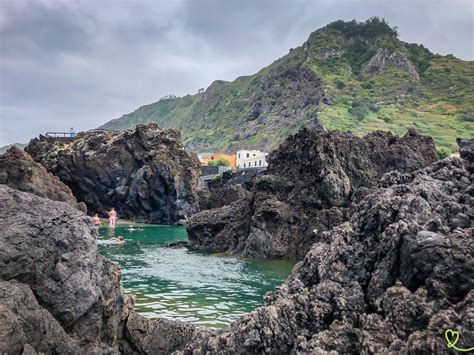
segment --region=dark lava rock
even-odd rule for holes
[[[449,157],[421,170],[410,172],[393,172],[380,178],[384,187],[369,188],[364,198],[351,206],[348,220],[328,231],[320,233],[319,238],[301,262],[296,265],[291,276],[281,287],[266,295],[264,306],[232,323],[229,328],[216,334],[194,339],[187,347],[189,353],[281,354],[286,353],[417,353],[424,354],[453,352],[447,348],[444,333],[447,328],[460,332],[459,348],[470,348],[474,342],[474,263],[472,253],[474,249],[474,185],[468,167],[471,162]]]
[[[166,245],[167,247],[176,248],[180,248],[187,247],[188,245],[188,241],[186,240],[182,240],[184,241],[177,241],[171,242]]]
[[[73,354],[164,353],[178,349],[193,332],[195,328],[189,324],[156,322],[144,318],[134,313],[132,299],[125,294],[121,284],[121,273],[118,265],[100,256],[97,251],[97,231],[86,215],[65,203],[42,198],[0,185],[0,353],[15,354],[40,352],[45,353]],[[158,332],[160,338],[148,339]],[[160,347],[152,349],[151,345]]]
[[[380,178],[384,173],[394,170],[409,172],[425,167],[437,159],[433,139],[412,132],[401,138],[395,136],[387,132],[374,132],[362,138],[338,132],[325,133],[311,127],[307,127],[294,136],[290,136],[269,158],[269,166],[265,174],[259,175],[254,179],[250,196],[223,208],[202,212],[193,216],[188,223],[190,246],[197,249],[222,252],[239,253],[247,257],[260,257],[302,259],[306,254],[313,243],[318,241],[320,232],[326,231],[348,219],[347,209],[351,202],[362,196],[367,188],[378,184]]]
[[[454,353],[447,348],[444,333],[447,328],[459,331],[458,348],[468,348],[474,344],[474,263],[472,253],[474,246],[474,186],[469,168],[472,160],[448,158],[418,170],[394,171],[379,177],[379,186],[365,187],[364,196],[346,207],[348,217],[338,225],[318,233],[318,239],[284,284],[266,295],[263,307],[241,317],[224,330],[197,328],[184,322],[145,319],[132,310],[133,303],[122,291],[119,267],[98,255],[95,240],[98,234],[83,214],[65,203],[48,200],[4,186],[0,187],[0,352],[31,354],[36,352],[53,353],[195,354],[398,353]],[[238,240],[238,219],[251,218],[233,214],[227,205],[229,223],[223,223]],[[472,145],[465,144],[464,157],[472,157]],[[249,204],[245,199],[235,204]]]
[[[254,180],[257,175],[262,173],[266,169],[258,168],[249,168],[251,169],[232,170],[226,171],[216,176],[216,178],[208,182],[208,186],[198,191],[199,203],[199,210],[202,211],[221,207],[229,205],[236,201],[243,199],[249,195],[249,191],[253,186]]]
[[[48,172],[42,165],[37,163],[22,149],[12,146],[7,152],[0,156],[0,184],[4,184],[14,189],[26,192],[29,192],[41,197],[49,198],[53,200],[66,202],[70,205],[79,209],[86,213],[86,208],[85,204],[77,202],[70,189],[57,178]]]
[[[77,138],[66,142],[49,137],[41,136],[32,140],[25,150],[37,161],[68,185],[77,199],[86,203],[89,212],[106,216],[107,211],[115,207],[120,218],[133,219],[140,222],[171,224],[197,211],[198,205],[196,189],[200,166],[196,156],[185,151],[178,132],[171,129],[160,129],[156,124],[138,125],[133,129],[122,132],[88,132],[78,134]]]

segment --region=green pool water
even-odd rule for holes
[[[99,231],[100,237],[98,242],[100,253],[110,259],[119,263],[122,270],[122,280],[127,292],[134,294],[136,298],[136,310],[142,315],[153,318],[157,317],[187,321],[200,326],[223,327],[242,314],[261,306],[264,294],[278,286],[286,279],[295,263],[283,260],[250,260],[234,257],[190,251],[183,247],[171,248],[166,246],[169,242],[187,239],[185,227],[155,226],[145,226],[143,231],[128,231],[126,225],[120,225],[113,229],[102,227]],[[111,237],[121,235],[125,238],[125,244],[117,245],[109,241]]]

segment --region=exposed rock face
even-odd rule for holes
[[[393,171],[380,177],[378,187],[360,187],[363,192],[347,206],[348,219],[337,226],[318,234],[318,240],[283,285],[266,296],[264,306],[240,318],[223,331],[199,329],[182,322],[146,319],[131,311],[133,304],[123,292],[118,266],[98,256],[95,243],[96,232],[83,214],[65,203],[48,200],[0,185],[0,347],[0,353],[124,353],[128,354],[195,353],[275,354],[288,353],[438,353],[448,352],[443,334],[447,328],[460,332],[458,347],[467,348],[474,344],[473,314],[474,302],[474,263],[471,251],[474,247],[474,185],[469,167],[473,164],[473,142],[463,141],[461,159],[451,158],[436,162],[426,168],[407,172]],[[426,138],[413,136],[404,143],[421,145]],[[327,159],[332,155],[328,146]]]
[[[58,177],[68,186],[79,201],[84,201],[90,213],[98,213],[104,216],[110,208],[115,207],[120,218],[129,218],[144,222],[167,224],[174,223],[197,210],[196,188],[200,165],[196,156],[185,151],[182,145],[179,133],[171,129],[160,129],[156,124],[140,125],[133,129],[119,133],[109,132],[80,133],[73,141],[65,142],[42,136],[31,141],[26,150],[37,161]]]
[[[18,190],[32,193],[38,196],[53,199],[51,200],[62,201],[85,212],[86,208],[85,204],[77,202],[70,189],[57,178],[51,174],[41,165],[37,163],[22,149],[12,146],[6,153],[0,156],[0,184],[4,184],[10,187]]]
[[[125,294],[120,281],[120,270],[118,265],[98,255],[96,243],[97,232],[86,215],[65,203],[42,198],[1,185],[0,190],[0,296],[0,353],[32,353],[36,352],[70,354],[133,353],[137,351],[155,353],[177,350],[194,332],[194,326],[180,323],[153,322],[134,313],[132,300]],[[160,331],[160,339],[147,339]],[[160,348],[149,348],[161,343]]]
[[[297,134],[288,138],[269,158],[269,166],[266,174],[256,178],[250,197],[219,210],[205,211],[193,216],[188,225],[190,245],[196,249],[235,253],[239,253],[247,257],[261,257],[302,259],[314,242],[318,241],[318,234],[314,230],[325,231],[347,220],[347,207],[354,197],[363,192],[360,188],[376,185],[383,174],[392,170],[410,172],[426,166],[437,159],[432,139],[418,135],[413,132],[401,138],[385,132],[375,132],[361,138],[341,133],[326,133],[307,127]]]
[[[414,66],[402,51],[398,50],[393,52],[394,53],[389,54],[387,50],[379,49],[377,52],[364,67],[364,74],[369,75],[379,74],[382,73],[387,62],[403,70],[410,75],[410,77],[418,81],[420,79],[418,74]]]
[[[6,308],[1,313],[12,322],[22,324],[26,319],[41,317],[45,319],[45,327],[68,341],[56,345],[71,347],[76,344],[91,353],[106,351],[118,347],[117,335],[122,333],[124,320],[134,305],[124,293],[120,283],[120,271],[118,266],[98,255],[96,244],[97,233],[86,215],[64,203],[56,202],[11,189],[4,185],[0,187],[0,228],[2,235],[0,242],[0,280],[19,283],[7,296]],[[41,336],[26,336],[27,343],[38,351],[44,351]],[[15,305],[9,305],[8,298],[15,296],[26,301],[18,306],[28,308],[20,313],[14,312]],[[35,332],[34,328],[28,331],[23,325],[23,332]],[[30,312],[36,312],[39,316],[33,316]],[[33,297],[38,304],[30,302]],[[47,339],[49,346],[55,345]],[[70,342],[69,337],[76,339]],[[65,336],[66,331],[70,337]]]
[[[253,186],[254,177],[256,176],[264,171],[264,169],[258,168],[253,168],[251,169],[226,171],[219,175],[213,180],[208,182],[208,187],[198,191],[200,211],[227,206],[238,200],[242,199],[248,196],[249,192]]]
[[[469,162],[453,158],[439,161],[427,168],[410,173],[392,172],[380,178],[382,187],[369,189],[363,198],[351,205],[349,220],[329,231],[319,233],[319,240],[296,267],[284,285],[266,296],[265,306],[237,320],[225,331],[193,341],[187,347],[190,352],[198,353],[322,353],[330,351],[337,353],[442,353],[448,351],[443,333],[447,329],[458,330],[461,336],[458,347],[470,348],[474,342],[473,316],[474,298],[474,262],[472,257],[474,225],[474,185],[468,169]]]

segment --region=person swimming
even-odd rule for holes
[[[128,230],[130,231],[134,231],[135,230],[133,224],[130,224]]]
[[[110,228],[114,228],[115,227],[115,223],[117,218],[117,214],[114,207],[113,209],[112,207],[111,211],[108,212],[109,218],[109,226]]]
[[[101,224],[100,218],[99,218],[98,214],[95,214],[92,219],[92,221],[93,225],[98,226],[102,225]]]
[[[113,240],[117,243],[115,244],[124,244],[125,242],[124,238],[122,237],[124,236],[118,236],[117,238],[113,237],[110,239]]]
[[[138,228],[139,231],[143,231],[143,229],[142,225],[139,225]]]

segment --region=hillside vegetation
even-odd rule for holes
[[[231,151],[237,148],[260,148],[268,151],[279,145],[286,136],[319,119],[327,129],[347,131],[360,135],[376,129],[388,130],[403,135],[409,127],[415,127],[420,133],[432,135],[439,149],[456,151],[455,137],[474,138],[474,62],[460,60],[451,55],[443,56],[434,54],[422,45],[406,43],[398,39],[398,31],[379,18],[372,18],[364,22],[336,21],[312,33],[302,46],[290,50],[288,54],[253,75],[240,77],[232,82],[214,81],[205,92],[177,98],[171,97],[142,107],[102,126],[109,129],[124,129],[140,123],[154,122],[163,127],[172,127],[180,130],[187,147],[195,151]]]

